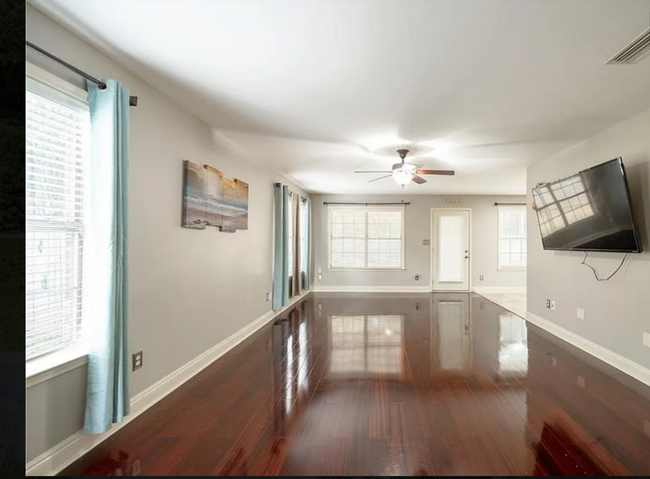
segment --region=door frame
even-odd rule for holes
[[[430,283],[429,287],[431,292],[437,291],[442,292],[468,292],[472,291],[472,265],[473,261],[472,240],[472,208],[448,208],[432,207],[430,210],[429,220],[430,224],[430,242],[429,246],[430,262]],[[468,224],[467,226],[469,259],[468,270],[468,290],[434,290],[436,260],[437,256],[432,252],[435,245],[436,234],[434,218],[435,211],[464,211],[468,212]]]

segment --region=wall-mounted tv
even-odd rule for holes
[[[638,230],[634,223],[628,186],[624,166],[621,158],[617,158],[559,180],[537,185],[533,190],[534,208],[536,212],[544,249],[549,250],[563,250],[638,253],[642,251]]]

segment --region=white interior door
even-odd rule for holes
[[[470,211],[457,209],[431,209],[431,225],[432,237],[430,242],[431,246],[431,274],[433,291],[469,291],[470,265],[470,244],[469,240],[470,222]]]

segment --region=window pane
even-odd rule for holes
[[[82,315],[82,284],[85,178],[88,161],[88,146],[90,122],[87,106],[76,100],[68,102],[60,100],[63,94],[28,78],[26,96],[26,261],[26,359],[32,358],[72,344],[79,338]]]
[[[402,268],[402,226],[403,210],[389,209],[385,210],[371,207],[361,208],[352,208],[330,207],[329,212],[330,223],[331,247],[330,253],[331,261],[331,267],[368,268]]]
[[[525,206],[499,206],[498,216],[499,232],[499,239],[498,268],[520,268],[525,267],[527,226],[527,212]],[[543,235],[548,229],[548,223],[554,221],[555,215],[560,213],[554,204],[544,208],[539,211],[541,222],[540,224]]]

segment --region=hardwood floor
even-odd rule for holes
[[[572,348],[479,295],[458,293],[429,295],[315,294],[273,325],[268,325],[61,473],[65,475],[566,475],[650,474],[650,390],[639,383],[618,381],[623,375],[604,365],[596,367],[573,353]]]

